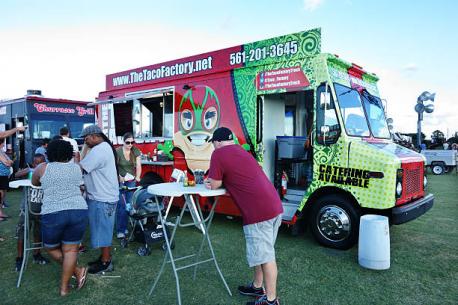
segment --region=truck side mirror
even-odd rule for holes
[[[329,92],[321,92],[320,97],[320,105],[321,109],[330,109],[331,105],[331,97]]]
[[[30,140],[31,136],[30,138],[30,131],[28,127],[29,123],[28,122],[28,117],[26,114],[24,117],[24,126],[26,126],[26,129],[24,133],[25,133],[25,138],[26,140]]]
[[[328,136],[330,129],[331,128],[327,125],[323,125],[320,130],[321,132],[321,136],[326,137]]]
[[[17,139],[24,139],[24,134],[21,132],[16,132],[16,135]],[[16,127],[22,127],[24,126],[23,122],[19,121],[16,122]]]

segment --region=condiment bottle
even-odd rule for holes
[[[184,171],[183,186],[186,187],[188,186],[188,181],[187,170]]]

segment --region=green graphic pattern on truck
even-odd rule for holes
[[[349,192],[357,201],[361,206],[378,209],[384,209],[392,207],[395,201],[395,194],[396,172],[400,165],[400,160],[393,151],[386,149],[380,149],[358,138],[353,138],[347,137],[343,129],[341,135],[335,144],[327,146],[319,145],[314,142],[314,158],[313,181],[308,189],[299,209],[302,210],[309,196],[322,187],[333,186]],[[320,165],[325,166],[322,168],[337,168],[352,170],[365,170],[377,172],[381,172],[385,175],[383,179],[361,179],[360,184],[355,186],[342,183],[348,176],[339,176],[342,178],[341,183],[333,183],[328,180],[325,181],[317,179],[320,177]],[[344,61],[331,55],[326,55],[325,64],[316,64],[317,67],[327,67],[325,73],[329,72],[329,77],[332,82],[341,84],[350,87],[352,80],[347,71],[351,64]],[[361,82],[368,91],[375,96],[379,96],[378,90],[376,85],[377,77],[369,74],[363,74]],[[336,105],[336,111],[340,121],[342,121],[338,103]],[[326,76],[320,75],[320,79],[324,80]],[[329,174],[328,179],[333,176]]]
[[[247,62],[245,67],[233,70],[233,76],[236,93],[243,122],[252,144],[256,143],[256,99],[258,94],[267,94],[285,92],[285,89],[267,90],[261,92],[257,92],[256,85],[254,81],[258,73],[265,71],[286,68],[301,66],[303,71],[310,83],[309,88],[314,88],[317,84],[317,79],[325,79],[327,72],[324,58],[326,57],[319,54],[321,49],[321,29],[314,29],[309,31],[293,34],[244,45],[244,50],[248,55],[252,49],[262,50],[265,48],[269,49],[273,46],[280,46],[288,42],[295,41],[299,42],[297,54],[285,55],[280,58],[269,57],[261,61],[251,62]],[[262,162],[262,156],[258,156],[258,160]]]
[[[314,143],[314,165],[313,172],[314,178],[305,195],[299,210],[304,207],[309,196],[318,189],[328,186],[333,186],[346,191],[352,195],[362,207],[384,209],[392,207],[395,201],[394,193],[396,178],[396,171],[400,166],[400,161],[393,153],[373,147],[369,144],[358,139],[348,138],[343,130],[336,144],[325,146]],[[233,70],[233,78],[242,119],[252,143],[256,143],[256,99],[258,95],[287,92],[283,89],[257,91],[255,80],[259,72],[300,66],[310,83],[308,87],[300,90],[314,90],[323,82],[330,81],[350,86],[353,80],[348,73],[348,69],[352,65],[330,54],[319,54],[312,56],[303,56],[294,60],[274,61],[269,65],[258,65]],[[368,170],[384,173],[384,179],[362,179],[357,186],[353,185],[328,181],[318,180],[321,164],[334,168],[345,168],[355,170]],[[376,84],[377,77],[363,73],[361,82],[371,94],[379,96]],[[339,109],[337,109],[338,119],[342,121]],[[262,154],[258,155],[258,161],[262,162]],[[349,146],[351,151],[347,151]]]
[[[248,44],[243,45],[246,56],[254,55],[256,52],[264,59],[255,61],[247,61],[244,67],[263,66],[271,64],[275,64],[281,61],[291,61],[291,66],[295,66],[299,65],[299,60],[305,57],[309,57],[321,53],[321,28],[311,30],[269,39]],[[297,42],[297,48],[294,47]]]
[[[349,192],[357,201],[363,207],[379,209],[384,209],[392,207],[395,201],[395,194],[396,172],[400,165],[400,160],[393,154],[388,151],[377,149],[369,144],[358,139],[351,139],[341,136],[336,144],[327,146],[315,145],[314,154],[314,167],[313,171],[314,179],[301,203],[299,210],[303,209],[309,196],[319,189],[326,186],[333,186]],[[370,178],[367,187],[354,186],[328,182],[319,180],[320,172],[320,165],[350,169],[354,169],[367,170],[377,172],[381,172],[385,175],[383,179]],[[348,142],[351,142],[349,154],[348,151]]]

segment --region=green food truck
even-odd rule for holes
[[[239,143],[257,159],[278,191],[284,206],[283,222],[291,226],[295,232],[307,225],[318,242],[329,247],[347,249],[357,242],[360,216],[366,213],[388,215],[392,224],[401,224],[419,217],[432,207],[434,198],[426,192],[425,159],[422,155],[394,143],[386,122],[385,111],[377,86],[377,76],[332,54],[321,53],[321,29],[310,30],[153,65],[106,75],[106,90],[100,93],[95,103],[101,128],[115,141],[126,132],[133,132],[138,146],[146,156],[158,151],[172,159],[164,165],[150,161],[144,162],[143,174],[147,177],[159,176],[162,180],[169,181],[172,168],[187,170],[188,174],[207,172],[212,151],[211,137],[214,130],[221,126],[230,127]],[[241,215],[231,199],[222,199],[215,211],[229,215]],[[209,204],[202,200],[202,209],[209,208]]]

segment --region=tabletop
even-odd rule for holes
[[[9,187],[12,188],[18,188],[22,186],[26,186],[30,187],[33,186],[30,179],[20,179],[22,180],[18,180],[10,181],[9,183]]]
[[[226,190],[223,188],[212,190],[206,188],[204,184],[198,184],[194,186],[190,186],[186,187],[181,184],[183,183],[172,182],[164,183],[156,184],[148,186],[147,190],[151,194],[161,196],[172,196],[176,197],[181,196],[187,194],[196,194],[202,197],[207,197],[218,196],[226,194]]]
[[[174,165],[174,162],[172,161],[157,161],[141,160],[141,164],[144,165],[148,165],[165,166],[170,166]]]

